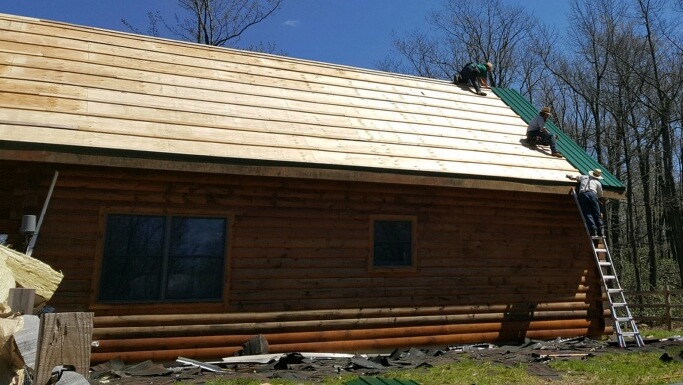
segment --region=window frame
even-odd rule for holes
[[[369,221],[369,237],[370,241],[367,268],[370,273],[407,273],[416,272],[418,264],[417,245],[417,217],[405,215],[371,215]],[[411,254],[411,265],[385,266],[376,266],[374,262],[375,260],[375,223],[379,221],[410,222],[411,224],[410,246]]]
[[[201,307],[226,309],[229,296],[229,282],[232,250],[234,231],[234,214],[230,213],[202,210],[185,209],[181,210],[142,210],[123,207],[108,207],[100,209],[99,228],[99,235],[97,243],[97,251],[93,272],[90,301],[90,308],[94,310],[121,307],[164,308],[171,304],[178,308],[196,308],[199,303]],[[104,264],[104,254],[107,219],[109,215],[146,216],[162,216],[168,219],[175,217],[188,218],[220,218],[226,221],[225,231],[223,265],[223,273],[221,277],[221,298],[213,299],[169,299],[163,300],[159,299],[139,301],[135,300],[100,300],[101,275]],[[168,254],[163,257],[169,259]],[[163,263],[167,264],[168,260]]]

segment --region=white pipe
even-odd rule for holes
[[[36,240],[46,212],[52,194],[57,181],[58,175],[60,174],[56,170],[47,196],[42,209],[35,231],[30,240],[25,254],[31,256],[33,249],[35,246]]]

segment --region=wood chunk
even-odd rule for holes
[[[35,289],[23,288],[11,288],[9,291],[8,303],[13,312],[18,312],[24,315],[32,315],[34,307],[35,299]]]
[[[242,345],[243,349],[241,355],[252,355],[267,354],[269,349],[268,342],[264,335],[259,334],[259,335],[252,338]]]
[[[40,320],[39,316],[29,315],[20,316],[23,320],[23,327],[14,333],[14,338],[25,364],[31,369],[35,369],[36,354],[38,343],[38,337],[40,330]]]
[[[53,368],[62,365],[70,365],[74,367],[76,372],[88,379],[89,371],[92,337],[93,321],[93,313],[46,313],[41,316],[41,320],[36,361],[36,375],[35,380],[36,384],[45,384],[49,380]]]

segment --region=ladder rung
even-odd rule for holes
[[[632,337],[641,334],[638,332],[622,332],[621,334],[624,336],[628,336]]]
[[[615,328],[620,346],[625,347],[625,342],[623,336],[635,337],[640,347],[639,333],[623,296],[623,291],[619,284],[616,272],[612,263],[609,251],[604,237],[600,236],[591,236],[593,242],[591,243],[599,270],[602,277],[603,285],[603,289],[607,292],[612,314],[612,318],[615,322]],[[636,332],[623,332],[620,323],[630,323],[631,329]],[[611,295],[621,294],[620,299],[625,302],[613,302]],[[618,315],[617,310],[623,313],[627,313],[627,316]],[[608,286],[617,286],[612,288]]]

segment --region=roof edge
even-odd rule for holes
[[[171,159],[118,156],[110,154],[79,154],[46,150],[0,149],[0,160],[27,162],[126,168],[201,173],[208,173],[276,177],[347,181],[428,186],[465,188],[559,194],[567,194],[574,185],[571,180],[564,183],[550,182],[541,184],[537,181],[530,183],[520,179],[474,178],[470,175],[450,175],[434,173],[396,172],[391,170],[326,167],[321,165],[313,167],[272,162],[267,164],[257,163],[206,162],[201,156],[193,159]]]

